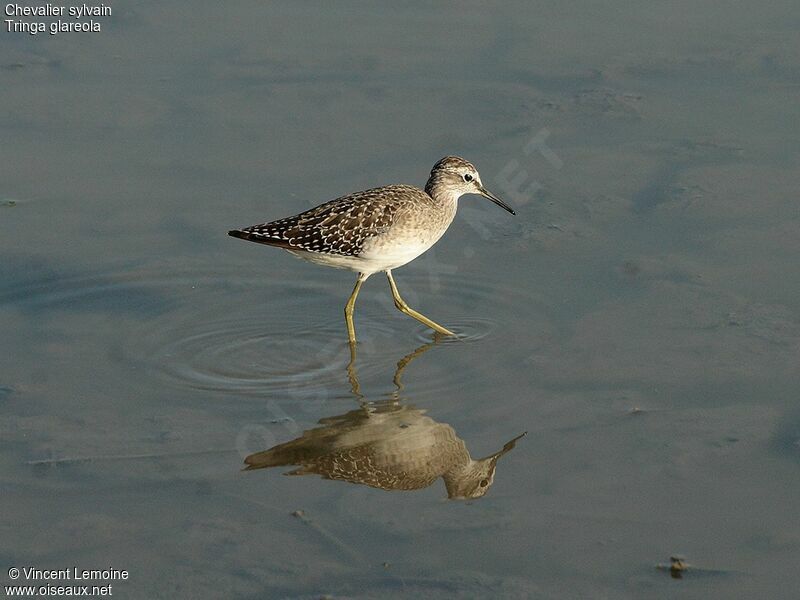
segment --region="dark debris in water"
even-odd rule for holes
[[[689,574],[693,576],[716,576],[735,575],[735,571],[720,570],[698,567],[687,562],[686,558],[680,555],[671,555],[668,564],[657,564],[656,569],[663,572],[669,573],[670,577],[674,579],[682,579]]]
[[[626,93],[611,89],[603,88],[592,88],[583,90],[574,95],[574,101],[576,105],[588,111],[606,116],[639,118],[638,104],[643,98],[640,94]]]
[[[683,557],[675,555],[677,556],[670,556],[670,560],[669,564],[659,564],[655,566],[659,570],[669,572],[671,577],[677,579],[682,579],[684,574],[691,566]]]
[[[11,72],[19,72],[41,68],[55,69],[61,66],[61,60],[52,58],[35,53],[10,49],[5,51],[2,58],[3,62],[0,62],[0,70]]]

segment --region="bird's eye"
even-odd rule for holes
[[[463,178],[465,182],[470,182],[473,180],[473,176],[470,174],[468,173],[463,175]]]
[[[479,483],[480,487],[485,487],[489,484],[488,479],[482,479]]]

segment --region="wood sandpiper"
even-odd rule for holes
[[[291,217],[230,231],[229,235],[243,239],[282,248],[305,260],[322,265],[350,270],[358,273],[356,284],[344,309],[350,344],[356,341],[353,314],[356,299],[363,282],[374,273],[384,271],[387,275],[395,306],[401,311],[440,333],[450,336],[454,333],[409,307],[400,295],[391,271],[411,261],[432,247],[445,232],[455,217],[458,199],[464,194],[478,194],[490,200],[514,215],[513,209],[484,188],[477,170],[471,163],[460,157],[446,156],[434,165],[424,190],[409,185],[391,185],[346,195]]]
[[[423,489],[431,485],[439,478],[443,478],[449,499],[471,499],[483,497],[493,484],[498,460],[512,450],[524,433],[507,442],[500,450],[481,459],[473,459],[465,443],[449,424],[439,422],[426,415],[426,411],[403,403],[400,396],[403,386],[401,376],[408,364],[433,346],[434,341],[416,349],[398,362],[393,381],[396,387],[390,399],[374,402],[367,402],[361,393],[355,366],[352,362],[347,368],[352,390],[361,407],[345,414],[323,418],[318,422],[323,426],[304,431],[300,437],[245,457],[246,470],[293,465],[299,467],[284,474],[293,476],[317,474],[327,479],[345,481],[390,491]]]
[[[315,474],[327,479],[347,481],[389,491],[418,490],[431,486],[440,476],[444,481],[449,499],[471,499],[483,497],[492,485],[498,460],[513,449],[523,434],[506,443],[501,450],[480,459],[473,459],[464,442],[449,424],[438,422],[425,414],[425,410],[394,402],[382,401],[339,415],[323,418],[321,427],[304,431],[301,437],[245,457],[246,470],[293,465],[299,467],[284,474],[293,476]]]

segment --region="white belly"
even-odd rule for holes
[[[368,262],[376,267],[374,271],[391,269],[399,267],[410,262],[425,252],[432,246],[435,241],[427,242],[421,240],[407,241],[402,244],[390,244],[382,243],[379,237],[366,243],[359,257],[361,259]]]
[[[370,275],[380,271],[390,270],[406,264],[416,258],[430,248],[433,244],[417,243],[399,245],[377,244],[367,243],[360,255],[356,257],[312,252],[301,250],[286,250],[292,254],[306,261],[330,267],[349,270]]]

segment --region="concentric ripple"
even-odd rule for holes
[[[493,334],[499,323],[494,320],[486,318],[462,316],[457,316],[446,320],[446,327],[456,334],[456,337],[442,337],[440,342],[445,344],[470,343],[478,342]],[[416,338],[419,342],[423,343],[430,340],[430,331],[425,327],[416,329]]]
[[[245,311],[236,316],[174,325],[170,330],[161,329],[157,336],[151,336],[150,343],[161,342],[150,358],[157,369],[175,381],[195,388],[257,395],[278,392],[289,396],[318,394],[333,387],[344,389],[347,382],[346,371],[350,355],[343,324],[340,319],[326,321],[322,312],[304,311],[308,320],[303,323],[274,325],[283,318],[279,313],[271,315],[275,322]],[[288,307],[283,303],[275,303],[269,308],[279,311]]]
[[[350,287],[349,279],[321,284],[311,275],[303,280],[287,279],[245,278],[239,270],[226,274],[224,286],[208,285],[202,292],[202,306],[184,305],[153,324],[145,344],[151,365],[174,383],[200,389],[232,392],[247,395],[280,394],[293,397],[349,390],[347,371],[350,355],[341,309]],[[429,277],[403,274],[399,286],[408,303],[455,331],[457,338],[439,337],[439,345],[457,348],[480,342],[509,327],[518,311],[524,311],[528,320],[535,314],[535,300],[511,288],[498,290],[490,281],[456,273],[438,276],[433,287]],[[384,278],[376,276],[367,283],[369,291],[362,292],[356,312],[356,323],[359,339],[356,367],[362,385],[389,390],[396,363],[417,346],[433,341],[432,331],[395,310]],[[414,381],[414,389],[443,392],[466,385],[470,376],[479,377],[479,371],[445,370],[433,380]],[[546,323],[543,311],[538,321]]]
[[[351,286],[350,277],[313,277],[313,268],[307,266],[308,277],[298,278],[287,274],[296,272],[284,265],[265,275],[266,267],[174,260],[139,266],[127,265],[103,272],[67,274],[40,268],[32,275],[18,275],[14,286],[0,291],[0,304],[13,304],[31,312],[64,311],[100,313],[115,317],[113,331],[108,331],[109,343],[121,348],[123,355],[165,385],[246,395],[279,394],[287,398],[335,393],[349,394],[348,367],[350,352],[341,311]],[[503,345],[502,336],[521,334],[514,329],[521,316],[534,333],[549,329],[545,308],[534,298],[502,283],[457,272],[440,274],[433,280],[423,273],[407,271],[396,277],[403,297],[412,306],[456,332],[457,338],[439,337],[437,354],[476,344]],[[434,339],[431,330],[395,310],[384,278],[377,275],[366,284],[355,313],[359,340],[356,367],[361,383],[381,394],[392,389],[392,373],[403,356]],[[446,356],[427,365],[433,371],[410,369],[404,380],[410,390],[443,393],[469,386],[470,378],[482,377],[478,369],[451,369]],[[468,356],[456,360],[469,363]]]

